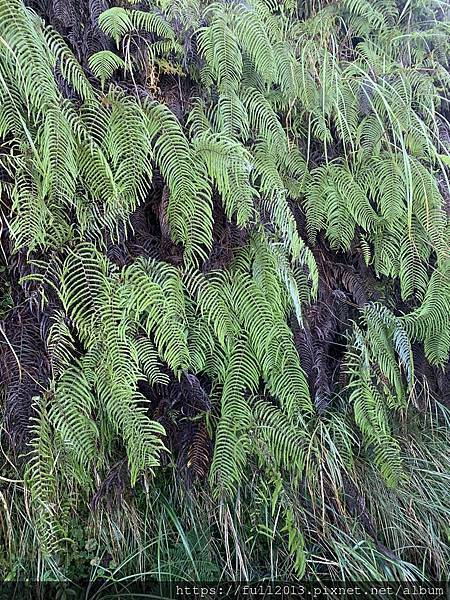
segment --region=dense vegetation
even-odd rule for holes
[[[450,297],[448,156],[448,7],[439,0],[240,1],[160,0],[138,2],[95,0],[0,0],[0,180],[2,228],[1,312],[2,442],[0,489],[0,577],[6,579],[112,576],[115,580],[144,572],[150,577],[207,580],[306,577],[373,579],[445,577],[449,556],[449,391]]]

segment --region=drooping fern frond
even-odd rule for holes
[[[289,471],[293,474],[294,478],[298,481],[303,472],[305,460],[305,443],[302,437],[301,429],[294,427],[287,417],[278,409],[274,406],[263,400],[259,400],[254,406],[253,411],[255,419],[255,436],[261,440],[262,447],[260,451],[262,455],[267,454],[273,462],[271,466],[282,472]]]
[[[94,410],[97,409],[97,402],[92,392],[91,387],[80,365],[79,367],[71,366],[66,369],[59,380],[57,392],[48,414],[49,421],[61,439],[61,443],[65,453],[70,457],[70,463],[74,468],[74,476],[82,482],[90,479],[89,474],[98,455],[97,446],[99,434],[93,419]]]
[[[131,19],[130,12],[121,7],[113,7],[102,13],[99,17],[99,24],[105,33],[113,38],[116,42],[117,45],[121,38],[133,28],[133,24]]]
[[[172,38],[174,34],[172,27],[164,19],[161,15],[155,12],[146,12],[138,10],[127,10],[121,7],[112,7],[100,14],[99,19],[99,24],[103,31],[114,39],[117,45],[124,35],[134,30],[143,30],[147,32],[153,32],[161,37],[168,38]]]
[[[210,478],[218,496],[222,496],[234,492],[237,485],[242,483],[246,461],[246,457],[250,448],[249,430],[251,425],[251,412],[244,392],[254,392],[259,382],[259,372],[254,357],[245,340],[238,340],[231,352],[230,359],[223,377],[223,388],[221,402],[221,414],[216,434],[217,438],[211,470]]]
[[[66,537],[65,524],[61,522],[61,512],[59,504],[59,495],[58,484],[55,474],[56,457],[54,453],[52,441],[52,434],[47,413],[45,399],[37,397],[35,407],[37,414],[32,428],[33,432],[33,438],[31,454],[31,459],[28,464],[25,474],[25,479],[31,498],[39,546],[49,554],[57,552],[62,539]]]
[[[221,195],[227,217],[230,221],[235,215],[238,227],[245,226],[253,214],[253,199],[255,192],[250,183],[250,171],[252,167],[252,158],[249,152],[240,144],[223,136],[214,137],[203,134],[193,140],[193,147],[206,165],[209,176]]]
[[[233,17],[231,13],[222,5],[215,5],[209,9],[214,15],[210,24],[198,31],[198,43],[200,52],[204,56],[210,76],[216,81],[219,88],[225,87],[237,90],[242,74],[242,55],[239,47],[238,40],[232,29]]]
[[[89,59],[89,66],[93,73],[100,81],[103,87],[108,78],[109,80],[116,70],[125,68],[125,63],[121,57],[108,50],[102,50],[92,55]]]
[[[431,277],[424,297],[420,306],[410,313],[403,316],[401,320],[406,330],[413,340],[419,340],[424,342],[425,352],[428,359],[432,364],[443,364],[448,360],[450,348],[450,323],[449,319],[450,309],[449,291],[450,286],[449,269],[448,265],[434,271]]]
[[[170,191],[168,210],[168,215],[173,241],[184,243],[187,257],[202,256],[211,245],[212,225],[212,215],[209,190],[204,177],[204,167],[202,163],[194,158],[188,141],[185,136],[179,123],[171,112],[164,106],[157,104],[148,107],[149,129],[153,136],[157,136],[154,146],[155,159],[165,178]],[[200,219],[202,223],[201,228],[197,225]]]
[[[399,445],[392,433],[388,411],[385,401],[380,391],[371,379],[367,361],[370,360],[367,351],[364,347],[359,348],[363,343],[362,334],[356,330],[355,335],[355,349],[349,354],[348,365],[353,381],[349,384],[350,398],[353,403],[355,420],[363,435],[366,444],[373,449],[373,455],[375,463],[389,486],[396,486],[403,477],[402,465]]]

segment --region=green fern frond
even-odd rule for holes
[[[33,440],[31,444],[31,457],[26,469],[24,477],[25,484],[29,491],[32,503],[38,543],[45,554],[55,554],[59,550],[62,539],[66,537],[66,524],[60,521],[59,496],[58,483],[55,476],[55,467],[56,459],[53,448],[52,437],[45,400],[41,398],[34,398],[35,402],[34,407],[37,413],[32,428]]]
[[[238,227],[246,225],[253,214],[253,198],[256,192],[250,185],[250,172],[252,168],[252,156],[242,145],[222,135],[212,136],[205,134],[193,140],[193,147],[195,151],[206,165],[209,176],[221,195],[227,217],[230,221],[235,216]]]
[[[204,57],[213,78],[216,81],[219,88],[225,86],[232,89],[237,89],[242,75],[242,57],[237,38],[232,29],[232,17],[229,12],[220,5],[213,5],[209,10],[214,15],[210,24],[198,31],[198,40],[200,52]]]
[[[71,463],[76,466],[74,470],[74,476],[83,482],[89,481],[91,470],[98,455],[97,445],[99,434],[93,418],[93,412],[97,407],[97,403],[94,397],[90,386],[82,370],[82,365],[68,367],[59,379],[56,393],[49,412],[49,420],[52,425],[64,452],[70,456]]]
[[[148,116],[148,132],[152,139],[156,137],[154,144],[155,159],[166,181],[170,191],[168,207],[168,217],[173,241],[184,243],[186,258],[196,261],[198,257],[204,256],[206,251],[211,247],[212,239],[212,212],[210,191],[205,181],[203,165],[194,159],[193,153],[178,121],[169,109],[159,104],[152,104],[147,107],[146,112]],[[197,225],[201,222],[202,226]]]
[[[101,13],[99,17],[99,25],[105,33],[114,39],[117,45],[124,35],[133,29],[133,24],[131,18],[131,12],[121,7],[113,7]]]
[[[244,51],[250,58],[256,70],[268,84],[272,83],[275,79],[275,59],[273,47],[267,33],[267,29],[258,12],[253,9],[253,7],[240,4],[236,9],[235,13],[237,37]]]
[[[290,421],[282,411],[265,400],[260,400],[255,403],[253,410],[255,421],[255,433],[257,437],[261,439],[266,446],[265,452],[261,452],[262,455],[269,456],[277,470],[291,472],[298,482],[303,472],[305,461],[305,442],[299,428],[294,427]]]
[[[122,58],[108,50],[103,50],[92,54],[89,58],[89,66],[94,76],[99,79],[103,87],[106,81],[111,78],[114,72],[119,69],[124,69],[126,65]]]
[[[84,243],[77,248],[76,252],[71,251],[65,260],[61,275],[61,283],[60,296],[65,310],[74,324],[82,340],[89,345],[92,340],[92,335],[95,330],[100,316],[99,310],[107,288],[107,263],[91,244]]]
[[[250,88],[247,88],[244,93],[242,99],[247,109],[251,126],[256,132],[259,137],[266,143],[270,151],[276,155],[284,152],[287,148],[287,141],[285,133],[277,116],[273,110],[269,102],[259,90]]]

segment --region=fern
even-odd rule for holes
[[[190,542],[183,528],[197,529],[196,513],[221,503],[214,543],[204,551],[221,553],[221,572],[233,579],[250,579],[281,568],[296,577],[335,575],[356,579],[363,572],[380,581],[387,572],[398,580],[418,578],[415,564],[438,580],[446,563],[445,456],[448,452],[444,403],[450,336],[447,191],[448,142],[444,97],[448,86],[446,25],[439,2],[397,4],[391,0],[302,3],[265,0],[201,3],[195,0],[120,3],[109,9],[104,1],[33,3],[34,11],[19,0],[0,0],[0,190],[2,194],[2,250],[7,266],[0,276],[6,290],[1,352],[6,446],[20,424],[30,451],[25,476],[27,504],[45,560],[63,550],[76,512],[98,504],[103,491],[143,485],[147,495],[123,496],[112,530],[117,532],[129,507],[135,533],[143,521],[146,533],[160,527],[157,569],[162,572],[163,554]],[[114,533],[114,552],[105,551],[124,566],[122,551],[133,537]],[[31,399],[40,390],[36,421],[31,421]],[[138,507],[152,501],[152,523]],[[160,504],[163,486],[174,502]],[[100,545],[109,534],[107,526],[99,532]],[[425,559],[414,549],[428,544]],[[400,527],[385,526],[392,517]],[[201,491],[191,483],[202,479]]]
[[[205,184],[203,164],[193,157],[190,146],[177,120],[169,110],[161,105],[154,105],[148,107],[149,129],[153,136],[157,135],[154,148],[156,162],[164,175],[170,190],[168,215],[173,241],[184,243],[187,256],[195,260],[195,256],[202,256],[211,245],[212,227],[212,215],[209,190]],[[201,214],[202,227],[192,227]]]
[[[198,38],[199,48],[206,61],[211,77],[215,79],[219,88],[225,86],[236,89],[242,76],[242,57],[237,38],[231,28],[232,22],[230,15],[222,6],[219,10],[214,10],[214,16],[210,25],[198,31]],[[210,11],[214,8],[210,7]]]
[[[210,177],[221,195],[224,205],[227,218],[231,220],[235,215],[237,224],[240,228],[245,225],[251,217],[253,212],[253,197],[255,193],[250,183],[250,172],[252,165],[252,157],[244,147],[223,136],[209,137],[204,134],[193,140],[193,148],[206,166]]]
[[[121,7],[113,7],[102,13],[99,17],[99,24],[105,33],[110,36],[115,40],[117,45],[122,37],[133,28],[133,23],[129,12]]]
[[[60,544],[65,535],[65,523],[60,520],[61,515],[58,494],[58,483],[55,477],[55,464],[56,458],[53,451],[52,438],[45,399],[36,397],[34,406],[37,414],[34,419],[33,430],[34,435],[31,453],[31,458],[25,473],[25,480],[30,493],[34,513],[39,545],[49,554],[54,554],[59,550]]]
[[[89,66],[93,73],[101,82],[103,87],[105,83],[111,77],[116,70],[125,68],[125,63],[119,56],[108,50],[102,50],[92,55],[89,59]]]
[[[54,401],[49,412],[49,421],[61,439],[64,450],[70,458],[71,463],[75,466],[74,473],[75,477],[83,483],[87,478],[88,484],[92,485],[87,475],[95,464],[99,434],[96,426],[92,418],[93,412],[98,406],[82,368],[72,366],[67,368],[59,379],[58,390]]]

